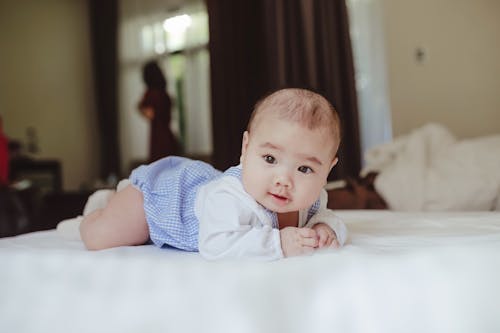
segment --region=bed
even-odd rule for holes
[[[345,210],[336,212],[345,222],[351,234],[347,245],[339,250],[320,251],[310,256],[290,258],[271,262],[258,262],[246,260],[209,262],[201,258],[199,254],[149,246],[125,247],[93,252],[86,251],[80,241],[65,239],[55,229],[0,239],[0,332],[307,332],[500,332],[500,212],[397,212],[386,210]]]

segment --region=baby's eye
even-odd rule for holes
[[[266,162],[270,164],[275,164],[276,162],[276,160],[273,156],[269,155],[264,155],[263,157]]]
[[[312,173],[313,171],[310,167],[306,166],[300,166],[298,169],[298,171],[305,174]]]

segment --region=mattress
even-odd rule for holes
[[[207,261],[198,254],[151,246],[122,247],[100,251],[86,251],[81,241],[64,239],[55,229],[0,239],[0,332],[334,332],[500,332],[500,212],[459,212],[435,213],[376,211],[338,211],[337,215],[343,218],[350,233],[347,245],[337,250],[321,250],[312,255],[267,262],[244,260]]]

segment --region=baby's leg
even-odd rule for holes
[[[80,227],[80,231],[81,237],[86,247],[91,250],[96,250],[120,246],[144,244],[149,238],[149,232],[145,216],[142,192],[130,185],[113,195],[105,208],[99,209],[84,217]]]

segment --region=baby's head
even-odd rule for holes
[[[339,117],[332,105],[322,96],[309,90],[293,88],[279,90],[258,101],[251,116],[247,129],[243,136],[241,161],[243,170],[242,179],[245,190],[261,204],[272,211],[285,212],[300,210],[310,206],[319,196],[321,190],[326,183],[328,174],[337,161],[336,154],[340,141],[340,130]]]
[[[280,119],[298,124],[311,130],[321,130],[325,129],[329,136],[325,138],[325,144],[330,142],[333,156],[335,156],[339,146],[341,135],[340,120],[337,112],[328,100],[319,94],[306,89],[294,88],[288,88],[276,91],[264,97],[256,103],[247,126],[247,130],[250,134],[253,129],[257,127],[261,121],[265,120],[267,116],[276,116]]]

